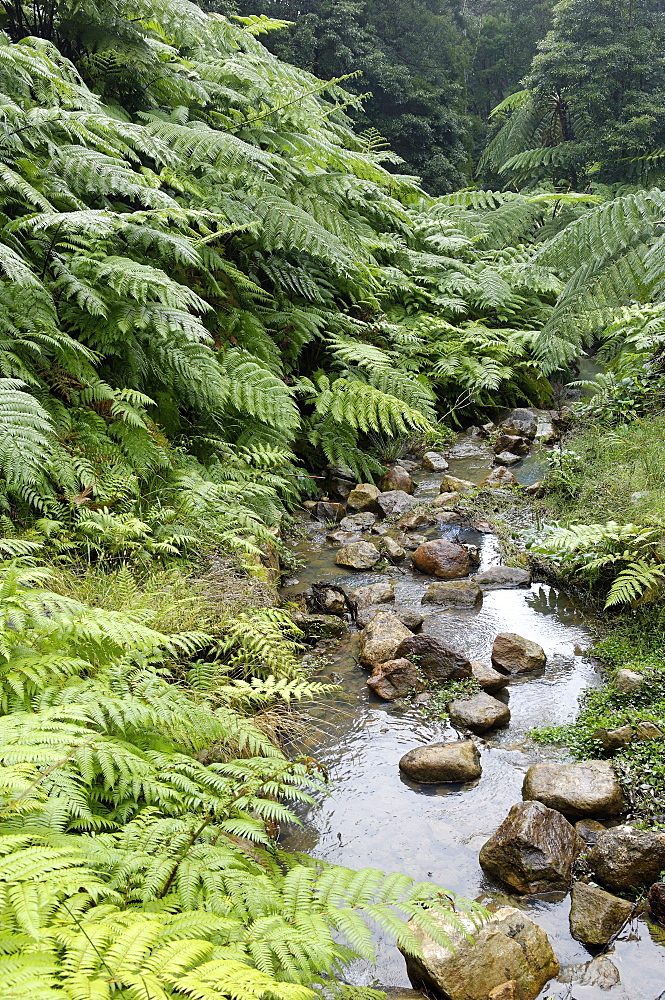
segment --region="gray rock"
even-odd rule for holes
[[[367,684],[377,695],[385,700],[391,701],[423,690],[425,686],[414,664],[404,658],[399,658],[384,662],[375,666],[371,675],[367,680]]]
[[[420,546],[428,541],[427,537],[418,533],[413,533],[406,536],[403,543],[404,548],[410,550],[415,550]]]
[[[436,517],[431,512],[419,511],[412,511],[400,517],[396,523],[396,526],[403,531],[410,531],[426,525],[430,525],[436,523]]]
[[[546,656],[542,647],[538,644],[515,633],[499,633],[494,640],[491,657],[493,666],[499,671],[513,675],[518,675],[544,668],[546,661]]]
[[[528,439],[522,436],[510,435],[502,432],[497,437],[493,446],[493,450],[497,455],[503,452],[507,452],[522,456],[529,453],[531,445]]]
[[[616,966],[607,955],[599,955],[588,964],[585,972],[582,978],[582,985],[587,986],[597,987],[604,991],[609,990],[620,983],[620,975]]]
[[[612,729],[600,728],[593,731],[592,735],[593,739],[599,743],[604,751],[608,756],[613,754],[629,745],[635,735],[635,731],[633,727],[629,725],[626,725]]]
[[[458,440],[458,441],[447,453],[448,459],[459,460],[474,459],[489,460],[491,456],[491,452],[484,441],[478,438],[468,437]]]
[[[430,584],[422,599],[422,603],[433,603],[448,608],[463,610],[472,610],[482,603],[482,591],[478,586],[469,580],[454,580],[443,582],[437,582]]]
[[[572,886],[571,905],[569,920],[571,933],[575,939],[591,945],[602,945],[608,943],[630,918],[633,911],[633,904],[618,898],[597,887],[581,882],[577,882]]]
[[[414,552],[412,559],[415,566],[420,572],[448,580],[466,576],[469,572],[471,565],[469,553],[463,546],[442,538],[427,541],[419,546]]]
[[[437,472],[443,472],[447,470],[449,465],[442,453],[435,451],[429,451],[424,454],[422,458],[422,464],[425,469]]]
[[[652,914],[661,924],[665,925],[665,882],[660,881],[653,884],[650,889],[648,895],[648,902],[649,908]]]
[[[524,437],[531,439],[535,438],[537,430],[537,418],[529,409],[519,408],[514,410],[501,424],[501,429],[505,434]]]
[[[402,561],[406,556],[406,550],[401,546],[397,540],[390,536],[386,536],[381,539],[380,545],[381,551],[384,552],[388,559],[393,563]]]
[[[478,927],[471,919],[458,916],[467,934],[448,925],[442,916],[432,915],[450,941],[450,949],[436,943],[410,920],[409,925],[421,950],[418,958],[405,953],[408,974],[412,984],[425,990],[428,994],[452,1000],[480,1000],[487,997],[492,990],[510,981],[515,981],[517,995],[523,1000],[534,1000],[548,981],[558,974],[559,966],[546,933],[524,913],[512,907],[504,907],[499,909]]]
[[[662,739],[665,734],[661,728],[655,724],[649,721],[643,720],[635,723],[635,734],[637,739],[642,740],[649,740]]]
[[[598,882],[612,892],[627,892],[634,888],[646,887],[658,880],[661,871],[665,869],[665,832],[647,831],[639,831],[629,825],[622,825],[607,830],[599,836],[596,843],[589,852],[587,857],[590,868]]]
[[[627,668],[623,668],[617,671],[614,680],[614,686],[620,693],[627,694],[632,694],[638,692],[641,688],[645,679],[642,674],[636,671]]]
[[[472,579],[484,590],[524,588],[529,587],[531,583],[531,575],[528,570],[516,567],[500,566],[494,566],[475,574]]]
[[[379,494],[376,501],[380,509],[385,516],[389,517],[402,515],[411,509],[418,501],[403,490],[395,489]]]
[[[301,631],[307,640],[313,643],[322,639],[339,637],[345,634],[348,630],[344,619],[320,614],[310,614],[298,611],[294,611],[290,613],[294,622]]]
[[[405,657],[417,663],[422,674],[427,680],[438,681],[460,679],[471,676],[471,664],[465,655],[442,640],[432,636],[420,634],[406,636],[399,646],[396,655]]]
[[[450,475],[444,475],[440,487],[440,493],[465,493],[476,489],[475,483]]]
[[[483,869],[520,893],[538,893],[569,888],[573,864],[586,845],[562,814],[538,802],[529,801],[516,804],[496,831],[481,849],[479,859]]]
[[[319,608],[327,614],[344,615],[347,610],[347,603],[343,594],[331,587],[320,593],[317,603]]]
[[[411,632],[416,632],[423,623],[425,616],[421,613],[419,611],[407,609],[400,609],[396,612],[400,620]]]
[[[330,532],[326,535],[326,539],[330,544],[337,545],[342,545],[362,540],[362,535],[353,531],[346,531],[341,529]]]
[[[451,723],[457,727],[468,729],[477,734],[481,734],[497,727],[505,725],[509,722],[511,713],[507,705],[484,692],[465,698],[457,699],[449,703],[448,708]]]
[[[337,565],[357,570],[369,569],[377,563],[381,558],[381,554],[373,543],[366,541],[359,541],[357,542],[352,542],[342,546],[337,553],[335,561]]]
[[[384,492],[396,490],[403,491],[409,494],[413,493],[414,485],[411,475],[401,465],[393,465],[384,475],[381,479],[379,486],[381,491]]]
[[[520,461],[520,456],[508,451],[504,451],[496,454],[494,460],[496,464],[505,467],[514,465]]]
[[[349,531],[357,532],[369,529],[377,520],[376,515],[370,512],[362,512],[357,514],[346,516],[340,523],[340,528]]]
[[[373,484],[369,483],[364,483],[356,486],[349,494],[347,498],[347,506],[349,510],[363,512],[376,510],[376,502],[380,492],[378,488]]]
[[[452,782],[466,782],[475,780],[481,776],[482,771],[479,751],[471,739],[419,747],[408,752],[402,757],[399,763],[400,770],[414,781],[425,783]]]
[[[360,637],[360,662],[372,667],[390,660],[401,658],[409,659],[408,654],[396,650],[408,639],[413,638],[412,634],[400,620],[397,616],[389,612],[378,612],[363,630]]]
[[[343,504],[329,501],[318,501],[311,515],[321,521],[339,523],[346,514],[346,510]]]
[[[393,601],[395,593],[394,588],[394,582],[391,580],[381,580],[375,583],[360,587],[352,591],[350,595],[352,599],[356,601],[360,609],[372,605]]]
[[[524,800],[537,800],[569,817],[578,818],[589,816],[615,816],[625,808],[622,793],[610,762],[601,760],[587,760],[568,764],[544,762],[533,765],[527,770],[523,785],[522,792]]]
[[[498,672],[493,669],[490,664],[480,661],[471,661],[472,676],[477,680],[483,690],[489,693],[493,693],[502,689],[508,684],[509,678],[505,675]]]

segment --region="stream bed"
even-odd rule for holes
[[[509,727],[475,738],[481,752],[483,772],[479,781],[464,785],[420,785],[405,778],[397,768],[400,757],[414,747],[458,738],[449,722],[428,718],[421,706],[383,702],[366,687],[368,671],[357,663],[358,633],[354,631],[317,649],[316,677],[338,681],[339,695],[327,698],[310,710],[311,722],[301,748],[324,764],[330,776],[330,792],[300,814],[302,827],[283,831],[282,846],[344,865],[403,872],[418,880],[429,880],[489,906],[513,905],[525,910],[548,934],[562,970],[559,981],[551,981],[539,996],[575,1000],[658,1000],[665,991],[665,933],[640,916],[627,925],[612,946],[611,960],[620,972],[621,983],[608,987],[582,985],[580,968],[596,954],[571,937],[568,922],[570,897],[560,892],[543,896],[514,896],[481,870],[478,851],[520,798],[524,771],[538,759],[568,760],[563,750],[531,744],[527,733],[536,726],[560,724],[574,719],[580,696],[589,687],[600,683],[599,666],[589,654],[595,623],[573,599],[546,583],[533,583],[530,589],[486,591],[481,607],[473,611],[442,611],[420,601],[431,578],[412,572],[410,560],[379,572],[354,572],[335,565],[336,547],[326,541],[327,526],[305,519],[304,536],[293,548],[302,565],[282,593],[287,600],[320,580],[351,589],[387,578],[395,582],[395,602],[383,610],[417,609],[427,615],[420,630],[455,644],[471,659],[488,661],[495,634],[512,631],[543,645],[549,661],[542,676],[513,680],[498,697],[508,701],[512,715]],[[348,981],[358,986],[409,987],[404,960],[393,943],[377,935],[377,966],[359,962],[348,970]],[[502,561],[498,537],[450,522],[423,531],[429,538],[444,537],[479,546],[482,570]],[[461,435],[456,459],[450,459],[449,474],[478,483],[488,472],[492,456]],[[417,499],[433,497],[439,490],[442,473],[415,473]],[[523,484],[539,479],[542,469],[536,453],[511,470]]]

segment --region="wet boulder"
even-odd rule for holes
[[[608,943],[630,918],[633,911],[632,903],[616,897],[597,887],[581,882],[576,882],[572,888],[569,920],[572,937],[583,943],[596,946]]]
[[[425,469],[436,472],[443,472],[447,470],[449,466],[445,457],[441,452],[433,451],[429,451],[424,454],[422,458],[422,464]]]
[[[336,523],[340,522],[346,515],[346,510],[343,504],[329,501],[318,501],[312,513],[317,520]]]
[[[326,539],[330,544],[337,545],[342,545],[357,541],[362,541],[362,535],[353,531],[346,531],[340,528],[340,529],[330,532],[326,535]]]
[[[649,891],[647,899],[650,911],[657,921],[662,924],[665,924],[665,882],[660,881],[653,884]]]
[[[423,690],[425,686],[414,664],[404,658],[398,658],[381,663],[376,666],[367,681],[368,687],[384,700],[391,701]]]
[[[395,655],[411,659],[418,664],[420,671],[427,680],[434,681],[454,680],[466,678],[471,676],[471,663],[464,654],[442,640],[432,636],[422,634],[416,635],[409,634],[400,644]]]
[[[504,986],[507,981],[515,981],[516,995],[522,1000],[534,1000],[548,981],[559,973],[559,966],[546,933],[524,913],[512,907],[502,907],[477,926],[470,918],[458,917],[468,935],[448,925],[443,916],[432,915],[450,941],[451,948],[436,943],[411,920],[409,925],[420,947],[420,956],[404,955],[410,980],[414,986],[424,989],[428,995],[440,996],[450,1000],[480,1000],[487,997],[494,988]]]
[[[626,892],[632,889],[649,886],[659,878],[661,871],[665,870],[665,832],[647,831],[640,831],[627,824],[608,829],[598,837],[597,841],[587,855],[589,866],[598,882],[607,889],[613,892]]]
[[[400,489],[395,489],[378,494],[376,503],[385,517],[401,516],[410,510],[417,501],[405,491]]]
[[[620,693],[627,694],[633,694],[638,692],[641,688],[644,682],[644,676],[637,671],[626,668],[620,668],[617,672],[614,678],[614,686]]]
[[[344,620],[340,618],[321,614],[307,613],[296,610],[290,613],[293,621],[303,634],[305,641],[313,644],[323,639],[336,638],[342,636],[347,630],[347,626]]]
[[[409,659],[408,653],[397,652],[407,640],[413,638],[412,633],[400,620],[397,616],[389,612],[378,612],[363,630],[360,636],[360,662],[372,667],[390,660],[401,658]]]
[[[588,963],[581,981],[581,986],[596,987],[602,991],[608,991],[620,984],[620,974],[617,967],[608,956],[601,954]],[[616,1000],[627,1000],[625,992]]]
[[[454,493],[452,492],[463,493],[469,492],[476,489],[475,483],[450,475],[444,475],[440,487],[440,493]]]
[[[501,424],[501,431],[507,435],[523,437],[530,439],[534,439],[537,432],[537,418],[529,409],[519,408],[512,411],[506,419]]]
[[[529,440],[522,436],[512,435],[502,432],[497,437],[493,446],[493,450],[495,454],[499,454],[503,452],[508,452],[516,455],[523,456],[529,453],[531,445]]]
[[[444,743],[438,743],[416,748],[406,753],[399,761],[400,771],[413,780],[423,783],[456,782],[467,782],[475,780],[481,776],[482,771],[479,752],[474,742],[469,740]]]
[[[608,828],[601,822],[590,818],[586,818],[577,821],[574,825],[577,832],[582,838],[587,846],[593,846],[596,842],[598,838]]]
[[[337,553],[335,561],[337,565],[357,570],[371,569],[381,558],[381,554],[374,544],[365,540],[349,543],[341,547]]]
[[[340,523],[340,529],[349,531],[358,532],[367,530],[376,522],[377,518],[374,513],[367,511],[345,516]]]
[[[492,469],[490,473],[479,483],[479,488],[504,488],[520,485],[515,476],[506,468],[501,467]]]
[[[466,610],[473,610],[482,603],[482,590],[470,580],[452,580],[454,581],[437,582],[430,584],[422,599],[422,603],[433,603],[449,609]]]
[[[424,526],[433,524],[437,521],[435,515],[430,512],[420,510],[416,511],[412,511],[400,517],[395,525],[402,531],[411,531]]]
[[[414,485],[412,478],[408,471],[400,465],[393,465],[383,476],[380,481],[379,486],[381,492],[396,491],[403,491],[409,494],[413,493]]]
[[[417,631],[423,623],[425,616],[420,612],[414,609],[400,609],[396,612],[400,620],[412,633]]]
[[[555,890],[566,890],[570,884],[572,867],[585,845],[573,827],[562,814],[538,802],[528,801],[514,805],[505,819],[480,851],[479,860],[483,869],[519,893],[540,893]]]
[[[356,486],[349,494],[347,498],[347,506],[349,510],[361,512],[368,511],[372,511],[376,509],[376,501],[381,491],[374,484],[364,483]]]
[[[569,817],[578,818],[589,816],[615,816],[624,809],[623,796],[610,762],[601,760],[587,760],[568,764],[545,762],[535,764],[528,769],[523,784],[522,792],[524,800],[537,800]]]
[[[508,451],[505,451],[495,454],[494,461],[496,465],[506,467],[514,465],[520,461],[520,456]]]
[[[400,562],[406,557],[406,551],[395,538],[388,535],[383,537],[379,543],[381,550],[392,563]]]
[[[483,690],[490,694],[502,689],[508,684],[509,678],[505,675],[493,669],[491,665],[482,661],[471,661],[472,675],[479,684]]]
[[[427,541],[416,549],[412,557],[414,565],[420,572],[446,579],[452,579],[467,576],[471,567],[471,562],[469,553],[462,545],[440,538]]]
[[[520,675],[544,668],[546,663],[546,654],[540,645],[515,633],[499,633],[494,640],[491,657],[493,667],[501,672],[513,675]]]
[[[451,723],[456,727],[468,729],[477,734],[482,734],[494,728],[508,724],[511,713],[507,705],[485,692],[482,692],[469,697],[457,699],[449,703],[448,708]]]
[[[407,550],[414,551],[427,542],[428,540],[426,536],[416,532],[406,535],[402,544]]]
[[[393,601],[395,595],[394,582],[390,580],[381,580],[375,583],[360,587],[352,591],[350,595],[351,599],[357,603],[358,608],[363,608],[372,605]]]
[[[472,580],[484,590],[525,588],[531,585],[531,575],[529,571],[520,567],[494,566],[474,575]]]

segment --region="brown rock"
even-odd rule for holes
[[[379,486],[381,492],[386,492],[396,490],[404,491],[409,494],[413,493],[414,485],[412,478],[405,468],[399,465],[393,465],[383,476],[380,481]]]
[[[342,546],[337,553],[335,561],[337,565],[357,570],[368,569],[375,565],[379,561],[381,557],[379,550],[371,543],[367,541],[360,541],[356,542],[352,542]]]
[[[435,509],[447,509],[455,506],[458,502],[460,495],[460,491],[447,493],[440,493],[430,501],[430,507]]]
[[[377,521],[376,514],[366,511],[347,516],[340,521],[340,528],[344,530],[348,530],[356,532],[367,530]]]
[[[406,555],[405,549],[401,546],[397,540],[390,536],[385,536],[380,543],[380,547],[390,561],[390,562],[394,563],[402,561]]]
[[[471,665],[473,677],[477,680],[483,690],[489,693],[493,693],[503,688],[508,684],[509,678],[505,675],[500,673],[492,668],[490,664],[480,661],[472,661]]]
[[[480,488],[502,488],[514,486],[518,486],[519,483],[515,476],[506,468],[495,468],[483,479],[479,485]]]
[[[636,671],[627,668],[623,668],[617,671],[614,680],[614,687],[621,693],[626,694],[630,694],[638,692],[642,686],[644,681],[643,675]]]
[[[499,454],[505,451],[522,456],[528,454],[531,446],[529,440],[523,436],[511,435],[502,432],[497,437],[493,447],[494,454]]]
[[[424,689],[424,685],[414,664],[404,658],[400,658],[387,661],[375,666],[371,675],[367,680],[367,684],[377,695],[385,700],[391,701],[396,699]]]
[[[662,739],[664,735],[663,730],[655,724],[649,721],[643,720],[635,723],[635,735],[638,740],[649,740]]]
[[[665,832],[647,831],[639,831],[627,824],[607,829],[599,838],[587,855],[589,865],[597,880],[606,888],[614,892],[627,892],[634,888],[646,887],[658,880],[661,871],[665,869]]]
[[[471,676],[471,664],[465,655],[442,640],[432,636],[420,634],[407,636],[400,644],[396,652],[396,656],[403,656],[416,662],[422,675],[428,680],[439,681],[455,679],[460,679]]]
[[[408,659],[408,654],[397,653],[397,649],[409,638],[413,638],[412,634],[400,620],[397,616],[389,612],[378,612],[363,630],[360,637],[360,662],[372,667],[390,660],[404,657]]]
[[[444,475],[440,487],[440,493],[465,493],[476,489],[476,485],[470,481],[458,478],[451,475]]]
[[[515,804],[497,830],[481,849],[479,859],[483,869],[520,893],[536,893],[568,888],[573,864],[586,845],[562,814],[535,801]]]
[[[413,562],[417,569],[424,573],[446,579],[452,579],[466,576],[470,572],[471,563],[468,551],[462,546],[444,539],[433,539],[419,546],[413,554]]]
[[[362,535],[356,532],[339,529],[335,531],[329,532],[326,536],[326,540],[332,544],[337,545],[342,545],[357,541],[362,541]]]
[[[449,703],[448,708],[451,723],[455,726],[468,729],[477,734],[481,734],[499,726],[506,725],[510,719],[510,710],[507,705],[484,692],[472,696],[455,700]]]
[[[602,945],[608,943],[630,918],[633,911],[633,904],[618,898],[597,887],[581,882],[576,882],[573,886],[571,894],[571,906],[569,919],[571,934],[575,939],[591,945]]]
[[[597,815],[604,816],[615,816],[624,809],[623,796],[610,762],[601,760],[587,760],[568,764],[544,762],[530,766],[525,776],[522,792],[524,800],[537,800],[569,817],[578,818]]]
[[[413,780],[424,783],[455,782],[466,782],[475,780],[481,776],[482,771],[479,752],[472,740],[439,743],[414,749],[406,753],[399,762],[399,769]]]
[[[665,882],[660,881],[653,884],[650,889],[648,895],[648,903],[652,914],[661,924],[665,924]]]
[[[396,527],[404,531],[414,530],[425,525],[430,525],[436,523],[436,518],[432,513],[426,512],[422,511],[412,511],[400,517],[396,523]]]
[[[428,994],[454,1000],[484,1000],[493,989],[504,986],[507,976],[516,982],[516,995],[522,1000],[534,1000],[548,981],[558,974],[559,966],[546,933],[524,913],[512,907],[505,907],[496,911],[479,928],[468,918],[460,918],[468,934],[447,925],[443,917],[432,915],[450,940],[451,948],[437,944],[410,920],[409,925],[420,947],[420,955],[416,957],[405,954],[408,974],[412,984],[424,989]]]
[[[488,1000],[521,1000],[522,996],[519,990],[519,985],[516,980],[509,980],[491,990],[488,996]]]
[[[362,512],[367,511],[372,511],[376,509],[376,502],[380,492],[374,484],[364,483],[356,486],[349,494],[347,498],[347,506],[349,510]]]
[[[597,987],[603,991],[609,990],[620,983],[620,974],[618,968],[610,959],[607,955],[599,955],[590,962],[587,966],[581,982],[583,986]]]
[[[402,544],[407,549],[414,551],[428,541],[427,537],[421,534],[413,532],[415,533],[406,535]]]
[[[610,756],[629,745],[635,735],[635,731],[631,725],[626,725],[612,729],[598,728],[592,734],[593,739],[599,743],[606,754]]]
[[[518,675],[544,668],[546,661],[546,654],[540,645],[515,633],[499,633],[494,640],[491,657],[493,666],[499,671],[514,675]]]
[[[585,842],[586,846],[593,846],[596,842],[600,834],[604,833],[607,828],[604,824],[596,820],[589,818],[584,818],[575,823],[575,829]]]
[[[468,610],[476,608],[482,601],[482,590],[470,580],[454,580],[443,582],[437,582],[430,584],[422,599],[422,603],[432,603],[449,608]]]

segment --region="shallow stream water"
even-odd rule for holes
[[[500,695],[511,708],[511,725],[477,740],[482,756],[483,776],[475,783],[463,785],[417,785],[401,775],[397,765],[402,754],[416,746],[455,739],[458,734],[444,721],[430,719],[416,706],[399,707],[379,700],[366,686],[367,671],[357,664],[358,633],[325,645],[326,660],[319,673],[339,680],[339,696],[325,699],[314,711],[306,742],[307,752],[323,763],[330,774],[330,793],[301,813],[302,828],[284,831],[283,846],[345,865],[403,872],[418,880],[428,880],[491,906],[509,903],[524,909],[547,931],[562,968],[561,981],[552,981],[540,995],[570,1000],[657,1000],[665,990],[665,945],[655,940],[643,916],[625,927],[609,956],[621,973],[621,984],[608,989],[580,984],[576,967],[588,962],[594,954],[571,937],[568,925],[570,897],[560,894],[515,898],[479,868],[478,851],[520,797],[525,770],[537,759],[565,758],[564,752],[531,744],[527,733],[536,726],[561,724],[574,718],[582,691],[600,682],[599,666],[587,652],[593,640],[593,622],[574,600],[545,583],[534,583],[529,590],[501,590],[485,593],[481,608],[471,612],[442,612],[420,602],[430,579],[411,571],[408,555],[403,565],[379,573],[346,571],[335,565],[336,548],[326,542],[326,527],[306,520],[304,538],[294,548],[303,565],[283,594],[288,598],[322,579],[350,589],[388,577],[395,582],[395,610],[430,610],[420,630],[448,640],[472,658],[488,661],[496,632],[512,631],[541,643],[549,659],[543,676],[513,681]],[[356,985],[409,986],[405,964],[395,945],[377,935],[377,966],[359,962],[349,970],[348,981]],[[482,569],[502,561],[497,537],[447,523],[425,532],[430,537],[444,536],[479,545]],[[477,482],[486,475],[492,456],[483,451],[450,461],[450,474]],[[543,467],[536,453],[511,470],[523,484],[539,479]],[[442,474],[416,474],[418,498],[436,495]],[[461,436],[458,451],[463,452],[469,439]]]

